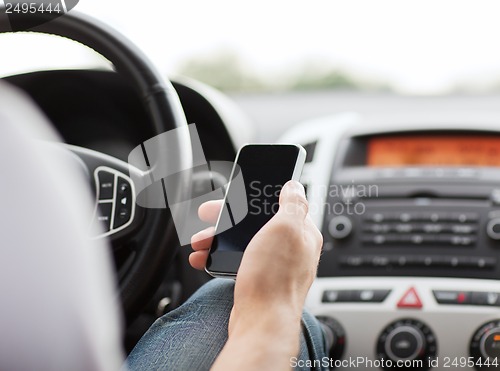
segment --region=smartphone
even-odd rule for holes
[[[245,249],[253,237],[277,212],[279,205],[279,194],[284,184],[290,180],[299,180],[306,157],[306,151],[302,146],[293,144],[249,144],[242,147],[238,152],[227,189],[225,195],[224,202],[215,227],[215,233],[206,266],[206,272],[215,277],[235,277],[237,273]]]

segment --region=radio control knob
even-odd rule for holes
[[[500,218],[496,218],[490,220],[487,225],[487,233],[490,238],[496,240],[500,240]]]
[[[346,237],[351,233],[352,229],[352,223],[348,217],[340,215],[342,216],[337,216],[331,219],[329,223],[328,229],[331,236],[336,239],[342,239]]]

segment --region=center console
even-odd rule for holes
[[[491,165],[500,165],[500,133],[487,134],[472,131],[462,132],[426,131],[414,132],[349,136],[340,141],[328,185],[325,190],[326,200],[322,228],[324,239],[324,251],[318,273],[319,277],[348,276],[406,276],[479,278],[494,279],[500,278],[500,267],[497,260],[500,250],[500,168]]]
[[[466,370],[496,369],[500,360],[500,205],[500,117],[482,117],[451,115],[440,117],[429,115],[363,117],[356,114],[347,114],[310,121],[298,126],[283,136],[282,141],[302,144],[309,152],[302,179],[307,190],[311,216],[323,233],[324,243],[318,273],[307,300],[308,309],[328,323],[333,323],[337,338],[341,340],[331,352],[330,367],[342,370],[357,368],[368,370],[394,369],[435,370],[461,369]]]

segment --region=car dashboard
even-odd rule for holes
[[[323,233],[324,243],[317,276],[305,304],[311,312],[330,324],[336,334],[328,365],[339,370],[355,367],[366,370],[390,369],[396,367],[420,370],[485,369],[484,364],[500,358],[500,195],[500,115],[475,113],[423,114],[410,113],[393,115],[379,112],[367,115],[344,113],[305,121],[286,130],[279,141],[301,144],[308,152],[302,178],[309,200],[311,217]],[[5,79],[26,91],[38,104],[59,130],[66,142],[104,152],[124,160],[132,149],[153,135],[139,124],[148,118],[132,88],[113,72],[80,71],[49,71],[13,76]],[[201,85],[181,80],[174,83],[189,122],[195,122],[206,157],[210,161],[232,161],[239,146],[252,140],[252,128],[230,103]],[[187,253],[182,251],[181,279],[183,286],[181,303],[208,278],[187,268]],[[168,295],[173,297],[170,291],[157,295],[160,303]],[[123,249],[115,249],[115,259],[122,259]],[[159,314],[154,298],[151,312]],[[135,339],[139,338],[147,326],[142,326]]]
[[[337,342],[331,353],[330,367],[341,369],[357,367],[368,370],[399,368],[426,370],[465,369],[488,369],[488,364],[497,362],[500,354],[500,268],[498,260],[500,245],[500,170],[498,166],[500,135],[497,115],[457,114],[358,115],[352,112],[303,122],[281,137],[281,142],[298,142],[308,149],[308,161],[304,169],[302,180],[307,189],[311,215],[323,233],[324,243],[318,273],[307,300],[307,307],[316,315],[329,322],[335,330]]]

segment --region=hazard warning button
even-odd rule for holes
[[[399,301],[397,305],[398,308],[404,308],[419,309],[423,307],[423,305],[419,297],[415,288],[412,287],[406,291]]]

